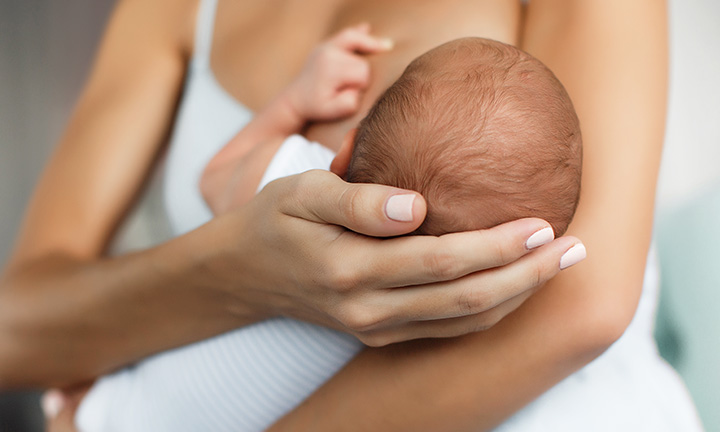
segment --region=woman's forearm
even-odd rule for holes
[[[207,259],[220,246],[217,240],[228,233],[225,226],[221,235],[216,226],[210,224],[155,248],[119,257],[80,261],[67,254],[46,255],[18,266],[5,276],[0,287],[0,388],[63,386],[88,380],[159,351],[179,346],[215,335],[259,319],[259,311],[242,310],[235,293],[232,300],[220,281],[207,271]]]
[[[588,248],[588,261],[556,277],[515,312],[490,330],[454,340],[414,342],[365,351],[294,411],[281,420],[272,430],[486,430],[496,425],[562,379],[596,357],[623,333],[633,316],[640,293],[652,223],[653,198],[663,136],[667,74],[666,12],[664,3],[652,0],[633,2],[534,0],[529,6],[522,47],[545,62],[564,83],[575,104],[584,134],[583,190],[578,211],[568,233],[581,237]]]
[[[408,431],[422,430],[433,431],[470,431],[489,430],[563,378],[595,357],[611,342],[610,334],[617,325],[610,319],[606,322],[598,321],[599,328],[581,320],[572,325],[566,309],[557,311],[548,317],[547,307],[554,299],[541,300],[534,298],[490,330],[455,339],[415,341],[364,351],[303,404],[272,427],[270,431],[363,431],[367,430]],[[570,302],[566,308],[573,308],[572,313],[581,314]]]
[[[191,232],[156,248],[119,258],[74,258],[79,254],[46,252],[14,259],[0,288],[0,385],[4,387],[65,385],[88,379],[158,351],[212,335],[266,316],[286,315],[348,332],[371,344],[382,345],[401,340],[416,339],[430,334],[441,337],[467,333],[479,325],[490,325],[518,306],[507,298],[527,297],[527,291],[556,275],[561,256],[579,240],[566,237],[528,251],[528,240],[549,225],[540,219],[523,219],[481,232],[458,233],[441,238],[414,236],[382,240],[355,234],[361,232],[376,236],[398,236],[415,230],[424,217],[424,201],[418,196],[410,204],[411,221],[393,221],[384,212],[393,196],[411,193],[378,185],[347,184],[330,172],[313,171],[272,182],[246,206],[221,216]],[[406,263],[401,269],[387,265],[388,260]],[[363,261],[362,269],[348,265]],[[478,303],[467,304],[468,296]],[[447,320],[448,313],[459,318]]]
[[[0,285],[0,387],[61,385],[87,379],[160,349],[209,335],[211,326],[221,326],[222,316],[201,327],[195,313],[178,320],[191,300],[200,308],[207,307],[213,298],[188,289],[194,280],[185,274],[194,264],[188,237],[149,251],[113,259],[102,257],[115,228],[136,197],[168,133],[181,89],[194,28],[192,24],[197,2],[192,0],[130,1],[120,1],[113,12],[88,81],[65,132],[47,164],[32,196]],[[175,313],[179,328],[171,327],[164,319]]]

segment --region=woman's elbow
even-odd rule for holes
[[[13,331],[7,320],[0,316],[0,391],[14,390],[23,388],[34,387],[32,378],[27,374],[31,372],[31,365],[26,361],[19,361],[22,356],[19,352],[17,344],[14,341]]]
[[[18,378],[14,372],[13,362],[6,352],[6,345],[0,342],[0,392],[8,391],[28,387],[22,379],[18,383]]]
[[[67,367],[52,358],[50,346],[54,343],[37,321],[29,318],[27,304],[10,295],[5,291],[0,291],[0,391],[33,388],[44,388],[54,386],[71,384],[74,378],[67,375]]]
[[[25,354],[23,344],[19,342],[17,327],[11,315],[6,313],[8,308],[1,304],[4,303],[0,297],[0,333],[0,391],[13,390],[32,387],[40,387],[32,375],[35,375],[34,369],[42,369],[40,362],[35,362]]]
[[[68,363],[64,365],[47,356],[42,350],[33,349],[30,343],[24,343],[18,339],[17,332],[13,330],[8,330],[3,322],[0,331],[0,391],[18,390],[34,388],[65,387],[87,380],[87,377],[76,375]]]
[[[581,331],[577,333],[576,346],[581,354],[585,354],[593,358],[601,354],[617,341],[626,331],[634,317],[638,302],[638,296],[630,294],[634,291],[640,291],[629,286],[623,287],[624,295],[620,297],[608,296],[596,296],[585,301],[583,305],[578,311],[577,321]]]
[[[13,373],[15,361],[14,360],[12,338],[13,331],[12,328],[11,314],[13,307],[9,302],[6,293],[8,289],[5,283],[0,284],[0,392],[9,390],[13,388],[14,375]]]

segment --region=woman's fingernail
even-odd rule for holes
[[[401,195],[396,195],[392,196],[386,201],[385,212],[388,218],[400,222],[411,222],[413,219],[413,205],[415,198],[415,194],[405,194]]]
[[[388,38],[381,38],[380,40],[379,38],[379,43],[382,48],[388,50],[392,49],[394,46],[394,42],[392,39]]]
[[[578,243],[565,252],[562,256],[560,260],[560,270],[565,269],[585,259],[587,255],[585,246],[581,243]]]
[[[530,250],[548,243],[554,240],[554,233],[552,227],[546,227],[536,232],[530,236],[526,242],[526,249]]]
[[[42,410],[46,418],[51,419],[55,418],[60,412],[64,406],[65,402],[65,399],[61,392],[57,390],[49,390],[42,395],[40,403]]]

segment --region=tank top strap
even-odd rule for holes
[[[213,40],[215,19],[218,0],[200,0],[196,21],[195,37],[194,42],[194,50],[192,58],[192,63],[194,67],[206,68],[209,67]]]

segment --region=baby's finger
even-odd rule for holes
[[[333,71],[333,78],[341,87],[348,86],[356,87],[364,90],[369,85],[370,79],[370,65],[366,60],[357,56],[348,54],[344,54],[335,59],[335,67]]]
[[[355,26],[351,27],[361,32],[365,33],[369,33],[371,28],[370,23],[368,22],[361,22]]]
[[[329,41],[341,49],[362,53],[373,53],[387,51],[393,48],[394,44],[392,40],[388,38],[379,38],[371,35],[361,29],[352,27],[342,31],[336,36]]]
[[[360,102],[360,90],[353,88],[348,88],[339,92],[333,100],[329,104],[333,111],[340,117],[352,114],[358,109]]]

